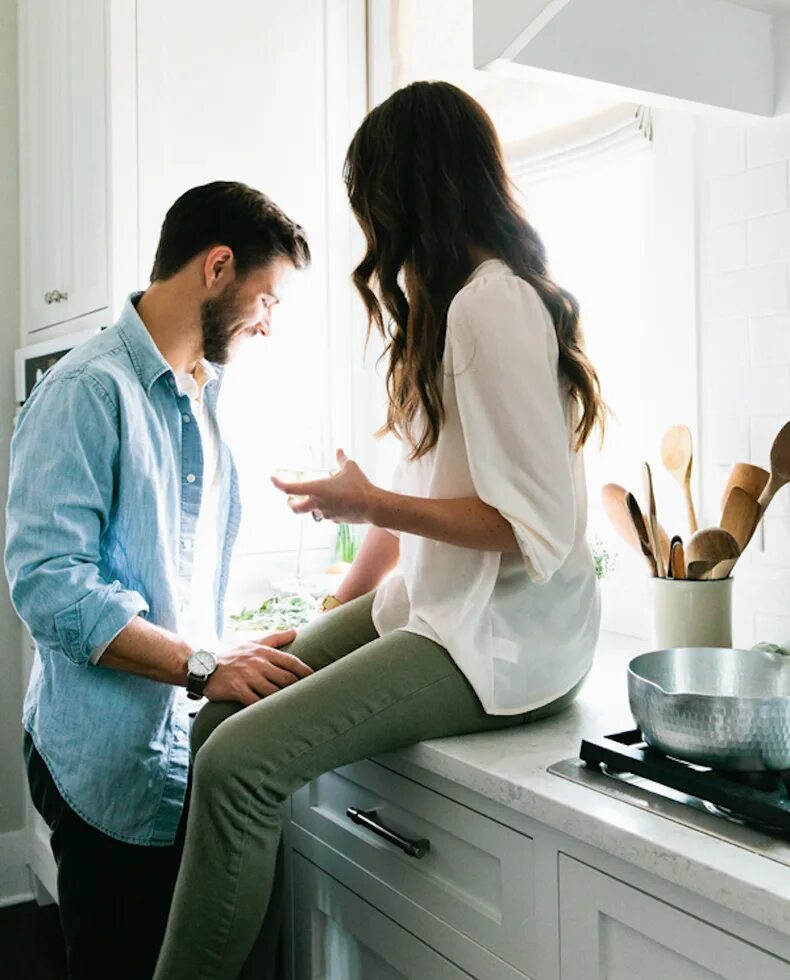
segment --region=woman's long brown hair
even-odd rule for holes
[[[495,128],[482,107],[463,91],[446,82],[416,82],[398,91],[368,114],[351,142],[345,162],[344,175],[351,206],[365,236],[367,249],[352,278],[367,308],[370,330],[374,324],[385,340],[389,363],[387,372],[388,414],[384,429],[408,440],[416,459],[435,447],[444,420],[441,375],[449,304],[475,267],[469,250],[475,247],[502,260],[516,274],[534,287],[553,319],[559,347],[559,369],[576,404],[575,444],[581,449],[597,424],[603,429],[606,411],[597,374],[585,352],[576,299],[550,279],[544,246],[515,201]]]

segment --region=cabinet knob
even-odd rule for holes
[[[56,289],[45,293],[44,298],[45,302],[49,305],[53,303],[59,303],[68,299],[68,293]]]

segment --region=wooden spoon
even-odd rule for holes
[[[647,501],[647,523],[651,548],[656,560],[658,577],[665,578],[667,573],[666,564],[660,546],[657,523],[655,498],[653,489],[652,474],[649,465],[646,461],[643,465],[643,476],[644,488]]]
[[[747,463],[736,463],[733,467],[723,492],[721,506],[725,508],[731,489],[735,486],[740,487],[757,502],[770,477],[769,472],[761,467]]]
[[[777,492],[790,481],[790,421],[783,426],[775,439],[771,450],[770,459],[771,468],[770,477],[759,498],[758,502],[763,513]]]
[[[725,504],[720,526],[732,535],[738,543],[742,553],[753,534],[761,515],[761,510],[757,500],[741,487],[736,485],[731,488]]]
[[[645,520],[640,507],[632,493],[626,493],[625,500],[627,509],[642,553],[650,565],[652,576],[657,577],[658,573],[656,560],[649,541],[649,536]]]
[[[738,559],[736,558],[722,561],[718,563],[704,575],[705,580],[718,580],[728,578]]]
[[[670,547],[669,575],[676,580],[683,580],[687,578],[684,548],[680,536],[673,536]]]
[[[692,534],[699,530],[691,492],[691,476],[693,456],[693,446],[691,433],[687,426],[677,425],[670,428],[666,433],[662,441],[661,450],[662,461],[665,467],[680,485],[683,491],[686,503],[689,527]]]
[[[690,579],[702,579],[720,563],[729,560],[736,560],[740,556],[741,550],[735,538],[727,531],[721,528],[707,528],[699,531],[691,537],[686,548],[687,572]]]
[[[611,483],[602,487],[602,500],[606,513],[614,527],[626,543],[640,553],[644,553],[638,533],[628,509],[626,498],[629,494],[623,487],[616,484]],[[658,528],[659,546],[665,563],[669,563],[670,543],[668,534],[659,523]],[[641,511],[635,500],[637,510]]]

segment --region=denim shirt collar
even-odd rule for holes
[[[119,332],[127,349],[134,368],[145,391],[149,395],[153,385],[159,378],[169,374],[175,388],[175,375],[171,366],[162,355],[136,310],[136,306],[144,292],[138,290],[127,297],[117,322]],[[218,387],[222,377],[222,366],[208,362],[211,366],[216,376],[206,380],[207,400],[215,402]],[[210,392],[211,387],[216,390]]]

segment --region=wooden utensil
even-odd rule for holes
[[[705,580],[718,580],[728,578],[738,559],[728,559],[718,563],[704,575]]]
[[[777,492],[790,481],[790,421],[783,426],[775,439],[770,453],[770,477],[759,498],[758,502],[763,513]]]
[[[643,477],[644,487],[647,503],[647,524],[651,549],[656,559],[658,577],[665,578],[667,573],[666,564],[663,556],[658,533],[655,498],[653,489],[652,474],[649,465],[646,461],[643,465]]]
[[[761,467],[747,463],[736,463],[733,467],[724,489],[720,506],[725,509],[730,490],[735,486],[740,487],[757,502],[770,477],[769,472]]]
[[[657,563],[649,541],[649,535],[645,520],[640,507],[633,494],[627,492],[625,498],[626,507],[632,523],[639,545],[640,550],[650,565],[652,575],[656,578],[658,574]]]
[[[731,488],[723,512],[721,522],[721,528],[727,531],[735,538],[742,552],[752,535],[761,515],[761,510],[757,500],[741,487],[736,485]]]
[[[735,538],[726,530],[717,527],[700,530],[692,536],[686,547],[687,572],[690,579],[702,579],[720,563],[729,560],[736,560],[740,556],[741,550]]]
[[[613,526],[625,541],[639,553],[643,553],[640,540],[632,519],[629,513],[626,498],[629,492],[619,485],[611,483],[602,487],[602,501],[606,512]],[[659,545],[665,564],[669,563],[670,543],[668,534],[659,523],[658,528]]]
[[[691,492],[691,476],[693,457],[693,445],[691,433],[687,426],[677,425],[670,428],[666,433],[662,441],[661,450],[662,461],[665,467],[680,485],[683,491],[686,504],[689,527],[692,534],[699,530]]]
[[[672,578],[676,580],[685,580],[687,576],[684,547],[680,536],[674,536],[671,541],[670,552],[669,570]]]

